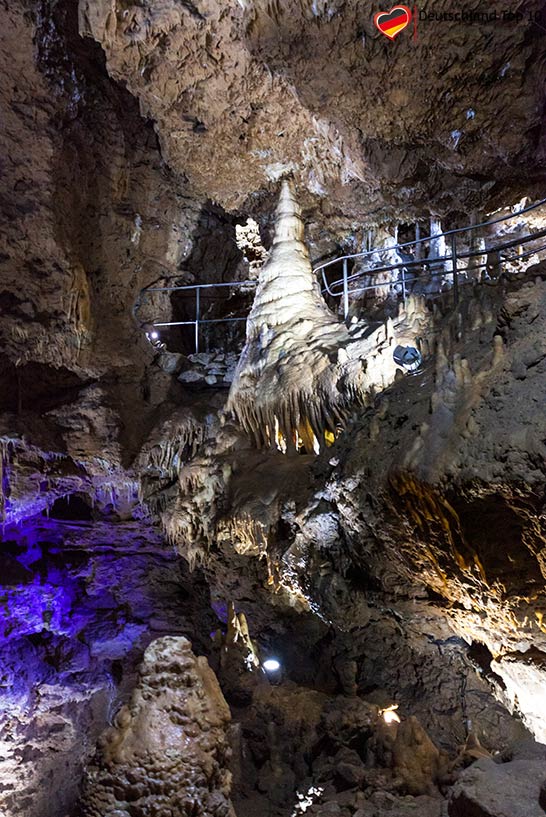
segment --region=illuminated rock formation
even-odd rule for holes
[[[276,213],[275,233],[269,259],[262,269],[252,309],[247,321],[247,339],[233,381],[227,406],[259,445],[276,446],[282,450],[303,446],[307,452],[318,452],[325,444],[331,443],[354,405],[363,404],[393,381],[397,370],[392,354],[397,345],[422,335],[426,318],[424,311],[413,301],[397,320],[375,329],[356,323],[348,327],[333,315],[322,298],[318,284],[314,278],[307,250],[303,242],[304,228],[299,209],[289,183],[284,180]]]
[[[218,675],[224,693],[228,701],[237,705],[248,704],[251,700],[256,686],[267,682],[265,674],[260,665],[256,646],[251,639],[245,614],[236,612],[234,605],[231,601],[228,606],[227,629],[225,636],[221,638]]]
[[[134,688],[143,652],[152,638],[191,632],[200,652],[204,651],[213,620],[206,597],[196,602],[196,575],[184,574],[185,564],[152,526],[144,520],[117,522],[83,502],[82,495],[73,495],[52,504],[49,519],[30,508],[28,518],[14,524],[3,524],[0,563],[3,609],[0,631],[0,662],[3,686],[0,695],[0,814],[4,817],[82,817],[74,808],[79,793],[83,769],[91,758],[98,737],[129,692]],[[92,514],[101,516],[93,522]]]
[[[417,719],[412,716],[401,723],[398,728],[396,738],[392,747],[394,769],[399,774],[408,790],[412,795],[431,794],[434,790],[434,785],[437,779],[440,765],[440,753]]]
[[[190,637],[198,654],[216,658],[238,731],[240,792],[233,801],[238,817],[312,815],[526,815],[546,806],[542,758],[500,764],[487,759],[463,773],[452,797],[447,789],[467,763],[510,747],[526,733],[516,713],[544,740],[546,622],[545,482],[546,270],[461,291],[459,307],[439,292],[430,321],[416,301],[388,324],[347,326],[327,310],[313,279],[296,204],[286,184],[271,261],[265,266],[233,397],[233,411],[265,451],[239,425],[219,420],[245,325],[230,320],[247,313],[255,286],[202,293],[200,316],[229,322],[200,327],[201,354],[189,357],[195,333],[187,325],[159,331],[162,357],[133,321],[133,303],[145,285],[213,284],[250,278],[267,257],[260,242],[276,186],[289,170],[305,215],[307,247],[315,259],[363,248],[377,249],[382,234],[405,235],[437,214],[445,228],[460,227],[476,213],[513,212],[544,194],[544,3],[529,0],[518,24],[427,23],[391,44],[374,27],[370,7],[355,0],[130,0],[28,1],[4,2],[0,43],[3,171],[0,313],[1,599],[0,813],[5,817],[79,817],[82,775],[107,724],[136,689],[88,770],[84,809],[101,817],[229,815],[225,706],[205,667],[179,642],[155,642],[137,681],[137,667],[151,641],[165,635]],[[155,294],[142,307],[143,322],[192,321],[196,306],[189,294]],[[485,235],[488,275],[498,275],[498,239],[518,242],[531,226],[527,218]],[[395,345],[417,345],[426,361],[415,377],[396,378]],[[255,655],[277,657],[283,670],[261,684]],[[276,447],[313,451],[333,442],[323,456],[285,457]],[[528,260],[515,249],[502,271],[523,273]],[[210,634],[228,624],[224,656]],[[402,723],[388,723],[377,714],[395,706]],[[442,752],[458,757],[445,782]],[[425,268],[417,285],[432,294]],[[237,608],[248,616],[255,648]],[[539,231],[545,214],[533,210]]]
[[[81,807],[83,817],[124,817],[138,813],[146,817],[161,817],[174,814],[196,814],[206,817],[235,817],[229,798],[232,775],[227,771],[228,749],[226,730],[230,720],[230,714],[215,677],[204,656],[196,659],[186,638],[165,637],[155,641],[146,650],[140,670],[140,680],[128,706],[124,706],[117,714],[115,725],[103,732],[94,763],[87,770]]]

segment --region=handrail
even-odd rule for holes
[[[170,287],[145,287],[141,289],[140,293],[153,292],[157,291],[161,292],[197,289],[201,289],[225,287],[233,287],[245,285],[256,285],[258,280],[248,280],[231,282],[222,282],[203,284],[195,284]]]
[[[242,281],[184,285],[169,287],[145,287],[141,289],[133,306],[132,314],[140,329],[145,330],[147,337],[154,346],[160,350],[163,345],[154,329],[158,327],[181,326],[194,326],[195,352],[199,353],[199,325],[205,324],[246,321],[246,317],[211,319],[202,319],[200,313],[200,290],[223,287],[236,288],[242,286],[256,286],[257,280],[249,280]],[[162,322],[152,321],[148,323],[140,321],[138,314],[142,306],[142,302],[148,293],[157,292],[192,291],[196,292],[196,300],[195,319],[190,321],[174,321]],[[147,325],[151,328],[149,332],[144,329]]]
[[[355,295],[364,292],[379,289],[385,287],[392,287],[403,283],[403,281],[393,281],[392,280],[372,284],[354,289],[349,290],[351,295]],[[528,257],[537,253],[546,251],[546,243],[540,247],[529,251],[518,256],[518,260]],[[458,270],[459,273],[468,271],[470,270],[474,272],[485,268],[489,265],[485,262],[474,266],[468,266]],[[451,275],[451,273],[447,273],[443,272],[430,273],[426,279],[437,278],[441,278],[445,279],[447,275]],[[417,276],[407,277],[403,280],[406,285],[412,283],[422,280]],[[473,284],[477,282],[468,280],[462,284]],[[334,294],[335,297],[342,293]],[[488,282],[479,282],[483,284]]]
[[[401,244],[397,244],[392,247],[378,248],[358,253],[343,255],[322,264],[316,266],[312,269],[316,273],[325,268],[341,261],[364,257],[375,254],[378,252],[401,249],[440,239],[443,237],[456,235],[460,233],[469,232],[513,219],[546,204],[546,199],[543,199],[515,213],[514,213],[489,221],[483,222],[479,224],[454,229]]]
[[[364,276],[375,275],[379,273],[393,271],[402,267],[406,268],[415,267],[432,266],[443,263],[481,256],[493,252],[499,252],[519,246],[546,236],[546,229],[502,244],[486,247],[480,250],[457,253],[453,255],[399,262],[394,264],[361,271],[352,275],[337,280],[328,285],[324,275],[323,279],[324,287],[322,291],[333,297],[338,297],[342,292],[334,292],[330,289],[338,285],[353,282]],[[467,267],[462,270],[458,268],[458,272],[462,272],[473,267]],[[344,260],[343,256],[336,260]],[[387,282],[389,286],[394,282]],[[451,274],[443,272],[442,275]]]
[[[489,266],[488,262],[459,267],[459,260],[478,258],[491,253],[499,253],[546,237],[546,229],[496,245],[486,246],[477,250],[467,250],[461,253],[457,251],[457,236],[517,218],[546,204],[546,198],[518,211],[475,225],[458,228],[390,247],[378,248],[359,253],[344,255],[314,267],[313,272],[321,275],[323,285],[322,292],[336,298],[343,296],[343,313],[347,320],[349,309],[349,295],[401,284],[403,301],[407,294],[407,285],[419,280],[418,276],[408,277],[407,272],[417,268],[428,268],[427,279],[453,277],[453,296],[457,304],[459,293],[459,275],[470,270],[474,272]],[[201,294],[204,289],[251,287],[257,286],[258,280],[183,285],[166,287],[150,286],[141,289],[133,307],[133,316],[140,329],[145,331],[152,345],[159,350],[166,349],[155,328],[178,326],[195,326],[195,351],[199,352],[199,328],[201,324],[229,323],[246,321],[246,317],[201,318]],[[195,292],[195,319],[185,321],[151,321],[147,323],[140,320],[138,314],[145,299],[153,292],[170,293],[177,292]],[[451,237],[451,254],[434,257],[402,259],[397,263],[363,269],[348,275],[348,260],[366,258],[382,252],[393,252],[444,238]],[[348,286],[361,278],[401,270],[401,279],[375,283],[353,289]],[[343,262],[343,277],[329,284],[324,270],[340,262]],[[546,251],[546,244],[519,255],[518,258],[524,258],[535,253]],[[452,270],[433,272],[431,268],[451,264]]]

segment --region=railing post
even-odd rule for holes
[[[402,280],[402,290],[403,302],[405,305],[406,301],[406,281],[405,274],[406,270],[405,266],[401,266]]]
[[[456,237],[454,233],[451,238],[451,253],[452,257],[453,279],[454,301],[457,305],[459,301],[459,286],[458,273],[457,258]]]
[[[200,309],[200,290],[199,286],[196,290],[196,302],[195,339],[195,352],[198,353],[199,351],[199,331]]]
[[[343,264],[343,303],[344,319],[346,320],[348,316],[349,306],[348,281],[348,266],[347,259],[344,259]]]

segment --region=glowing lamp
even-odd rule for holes
[[[266,672],[275,672],[279,670],[281,666],[279,660],[271,658],[264,661],[263,666]]]
[[[154,330],[155,331],[150,332],[150,338],[154,340],[159,338],[159,334],[158,332]]]
[[[384,720],[387,724],[396,723],[400,723],[401,721],[399,716],[395,710],[398,709],[398,705],[394,704],[380,711]]]

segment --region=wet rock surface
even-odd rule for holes
[[[270,246],[273,203],[280,178],[292,173],[302,203],[313,257],[376,239],[384,248],[407,222],[448,225],[540,193],[543,176],[543,33],[532,19],[494,26],[422,23],[418,38],[389,43],[372,27],[372,8],[356,2],[105,3],[16,1],[3,6],[0,36],[4,239],[0,253],[0,405],[1,627],[0,810],[9,817],[82,817],[77,802],[86,768],[85,810],[96,817],[115,811],[169,817],[172,810],[230,816],[228,759],[234,779],[233,800],[238,817],[312,815],[529,817],[545,810],[543,748],[517,744],[530,733],[544,738],[544,395],[546,302],[543,264],[526,274],[518,259],[473,292],[470,283],[459,307],[420,281],[428,321],[418,340],[426,363],[408,378],[389,359],[391,385],[330,430],[329,447],[318,455],[259,450],[224,408],[243,328],[203,327],[196,356],[194,327],[162,329],[155,348],[145,337],[150,321],[194,320],[193,294],[139,296],[144,285],[219,283],[254,278]],[[214,320],[247,313],[255,290],[243,287],[207,302],[202,314]],[[209,660],[231,708],[232,721],[211,670],[180,639]],[[278,657],[281,669],[268,676],[261,665],[266,657]],[[377,308],[378,322],[388,316],[389,303]]]
[[[152,642],[146,650],[139,671],[139,681],[128,704],[118,712],[114,726],[102,734],[96,758],[89,764],[84,781],[81,809],[83,817],[100,817],[130,815],[136,812],[144,815],[192,812],[207,817],[235,817],[229,798],[231,778],[226,766],[229,750],[226,734],[230,713],[214,674],[203,657],[196,658],[187,639],[166,637]]]

